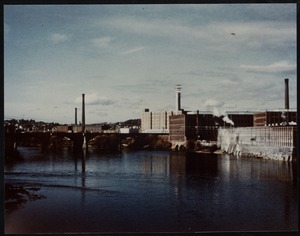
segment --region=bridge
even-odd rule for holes
[[[62,147],[63,140],[66,138],[72,142],[73,150],[81,150],[84,148],[88,149],[88,143],[93,139],[98,136],[113,137],[117,138],[119,150],[126,139],[130,137],[136,140],[147,140],[148,137],[152,136],[156,137],[163,136],[167,139],[168,135],[161,133],[162,134],[136,133],[123,133],[115,132],[111,133],[97,132],[89,133],[91,132],[82,133],[84,132],[20,132],[16,131],[15,127],[5,127],[5,153],[10,152],[17,150],[17,147],[25,144],[30,145],[40,146],[42,151],[46,151],[50,149],[54,150]]]
[[[145,140],[151,135],[158,137],[161,136],[168,137],[168,135],[155,133],[156,134],[142,133],[123,133],[117,132],[113,133],[95,132],[90,132],[86,131],[85,122],[85,94],[82,94],[82,123],[80,126],[80,132],[75,132],[77,131],[73,129],[77,126],[77,109],[75,109],[75,125],[72,130],[71,131],[67,130],[57,132],[21,132],[16,130],[15,126],[11,125],[4,126],[5,153],[5,154],[16,151],[18,146],[21,144],[24,144],[24,140],[30,143],[34,138],[36,146],[41,146],[42,151],[46,151],[50,146],[52,149],[61,148],[63,141],[65,137],[72,141],[73,150],[81,150],[84,148],[88,148],[88,142],[97,136],[117,136],[118,144],[119,149],[123,141],[129,137],[133,138],[138,141]]]

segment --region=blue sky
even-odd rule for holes
[[[86,123],[110,122],[123,121],[134,118],[140,118],[144,108],[148,108],[152,111],[175,111],[175,84],[182,84],[182,109],[194,111],[204,111],[216,109],[227,111],[251,111],[268,110],[284,108],[284,79],[289,77],[290,97],[290,108],[296,108],[296,4],[197,4],[191,5],[179,4],[177,5],[16,5],[4,5],[4,118],[29,119],[63,123],[74,123],[74,109],[78,107],[78,118],[81,119],[81,95],[85,92],[86,102]]]

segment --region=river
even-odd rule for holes
[[[91,148],[87,153],[83,152],[74,154],[72,150],[65,149],[60,153],[41,153],[39,148],[18,147],[21,160],[5,164],[5,183],[37,188],[36,193],[44,197],[34,200],[29,200],[20,207],[5,213],[5,233],[29,233],[128,232],[185,232],[280,231],[298,231],[298,200],[297,196],[296,169],[292,163],[243,157],[239,158],[227,155],[204,154],[158,151],[147,151],[125,152],[114,154],[101,154]]]

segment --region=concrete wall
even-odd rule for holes
[[[296,159],[296,136],[297,128],[292,126],[285,127],[255,127],[233,128],[226,128],[228,129],[220,128],[218,131],[218,146],[224,151],[230,154],[241,155],[253,156],[260,157],[268,159],[272,159],[290,161]]]

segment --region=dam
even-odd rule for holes
[[[218,137],[217,144],[221,149],[229,154],[233,154],[239,156],[252,156],[266,159],[270,159],[286,161],[296,161],[297,133],[297,126],[286,126],[284,127],[250,127],[228,128],[219,128],[218,133]]]

